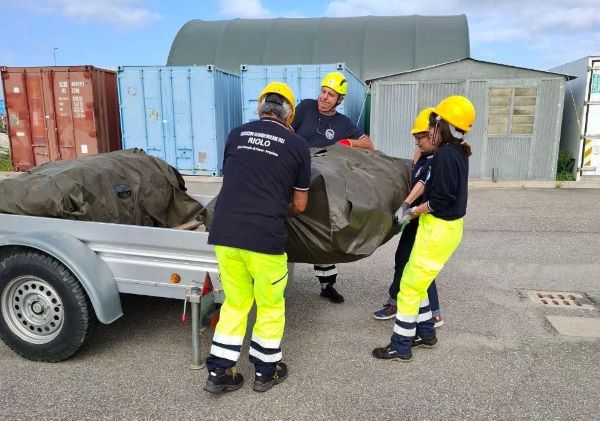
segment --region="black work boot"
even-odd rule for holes
[[[428,348],[430,348],[436,345],[438,341],[436,337],[429,337],[431,338],[417,336],[413,339],[412,344],[412,348],[415,348],[421,346]]]
[[[236,390],[242,387],[244,380],[242,374],[237,373],[236,368],[232,367],[227,369],[219,368],[209,371],[209,376],[203,390],[211,393],[218,394]]]
[[[410,352],[407,354],[400,354],[392,348],[391,343],[389,345],[383,348],[376,348],[372,351],[372,355],[378,359],[393,359],[407,362],[412,359],[412,353]]]
[[[255,373],[255,379],[254,383],[253,390],[259,392],[265,392],[272,388],[276,384],[283,382],[287,378],[288,372],[287,367],[285,363],[280,362],[276,364],[276,370],[272,376],[267,376],[263,374],[259,373]]]
[[[334,303],[340,303],[344,302],[344,297],[336,291],[332,284],[328,284],[326,287],[321,289],[321,294],[320,292],[321,297],[327,298],[329,300]]]

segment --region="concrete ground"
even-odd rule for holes
[[[445,325],[438,330],[439,345],[432,349],[416,349],[410,363],[379,361],[370,357],[372,348],[388,344],[394,320],[376,321],[371,314],[384,302],[392,273],[396,238],[379,249],[370,257],[354,263],[339,265],[339,289],[347,300],[339,306],[318,297],[318,284],[309,265],[297,264],[295,280],[288,285],[286,336],[283,343],[284,359],[290,366],[290,378],[263,395],[252,391],[253,371],[247,359],[247,342],[238,368],[248,380],[241,390],[217,397],[201,391],[207,372],[190,371],[190,328],[177,322],[183,307],[179,301],[131,296],[123,296],[124,317],[111,325],[99,327],[92,340],[71,359],[58,364],[37,363],[22,359],[0,343],[0,419],[272,419],[383,420],[420,419],[600,419],[600,338],[560,335],[546,316],[600,319],[600,189],[558,189],[490,188],[472,187],[463,243],[437,279]],[[589,298],[594,309],[548,308],[527,298],[528,290],[578,292]],[[190,182],[191,193],[216,194],[220,184]],[[208,353],[212,330],[202,334],[203,355]]]

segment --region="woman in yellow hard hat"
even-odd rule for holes
[[[402,215],[411,205],[415,206],[422,203],[422,196],[430,176],[431,164],[435,147],[429,140],[429,117],[434,108],[426,108],[419,113],[415,119],[411,133],[414,138],[414,143],[416,147],[411,174],[411,191],[404,201],[395,218],[400,219]],[[414,244],[418,226],[418,220],[414,220],[402,226],[397,225],[402,231],[395,255],[395,263],[393,280],[389,288],[389,298],[382,308],[373,313],[374,319],[385,320],[396,317],[397,311],[397,296],[399,291],[401,278]],[[427,290],[436,329],[443,324],[438,297],[437,288],[434,280]]]
[[[432,163],[430,180],[425,187],[424,196],[424,203],[406,210],[401,219],[407,221],[419,217],[419,227],[411,254],[402,276],[398,298],[398,308],[394,329],[389,346],[373,349],[373,357],[380,359],[395,359],[409,362],[412,358],[412,348],[420,346],[433,347],[437,342],[434,324],[427,294],[427,289],[461,242],[463,230],[463,218],[466,213],[468,180],[468,158],[471,154],[471,149],[464,139],[464,135],[471,130],[475,117],[475,109],[471,102],[463,96],[450,96],[441,101],[434,109],[429,118],[429,141],[436,149]]]

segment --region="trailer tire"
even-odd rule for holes
[[[37,250],[21,249],[0,257],[0,337],[10,348],[23,357],[34,361],[55,362],[64,360],[75,354],[91,335],[97,322],[91,303],[83,287],[72,273],[58,260]]]

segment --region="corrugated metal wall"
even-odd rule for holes
[[[556,172],[556,162],[559,146],[565,79],[560,77],[548,78],[527,78],[453,81],[412,81],[401,78],[395,79],[391,78],[373,81],[372,88],[371,138],[375,141],[376,148],[389,155],[404,158],[411,158],[414,151],[410,130],[414,119],[419,110],[429,106],[434,106],[446,96],[459,94],[467,96],[473,103],[477,111],[477,118],[472,130],[467,136],[467,141],[472,145],[473,153],[470,159],[470,178],[477,180],[492,180],[492,169],[497,168],[500,180],[554,180]],[[522,87],[537,89],[533,133],[529,135],[517,134],[493,135],[488,133],[489,103],[490,88],[512,88],[517,89]]]
[[[491,173],[486,171],[486,159],[488,147],[487,142],[478,142],[477,139],[486,139],[486,123],[488,120],[488,81],[469,81],[467,85],[468,95],[478,113],[476,121],[471,130],[468,141],[472,147],[472,154],[469,165],[469,174],[472,179],[478,179],[491,178]]]
[[[489,169],[488,173],[483,175],[481,179],[491,179],[492,168],[498,168],[498,175],[499,179],[510,180],[524,180],[528,179],[528,167],[531,145],[531,137],[527,136],[520,137],[508,136],[494,136],[488,138],[487,147],[487,162],[485,167]],[[477,146],[473,144],[473,149]]]
[[[372,97],[377,99],[372,101],[371,116],[371,135],[377,139],[376,147],[387,154],[393,156],[407,158],[412,158],[414,146],[410,132],[411,127],[407,120],[407,116],[414,116],[417,112],[417,83],[397,83],[391,84],[379,83],[374,86]],[[373,116],[385,116],[385,118],[373,118]]]
[[[418,96],[419,101],[418,104],[418,111],[426,107],[431,107],[440,102],[444,98],[451,95],[465,95],[465,82],[420,82]]]
[[[544,118],[544,121],[538,120],[535,126],[535,140],[533,144],[532,157],[530,164],[530,173],[528,174],[530,179],[541,179],[554,178],[556,173],[557,158],[560,141],[560,136],[565,82],[557,79],[551,79],[547,80],[542,80],[538,90],[539,91],[536,115]]]

